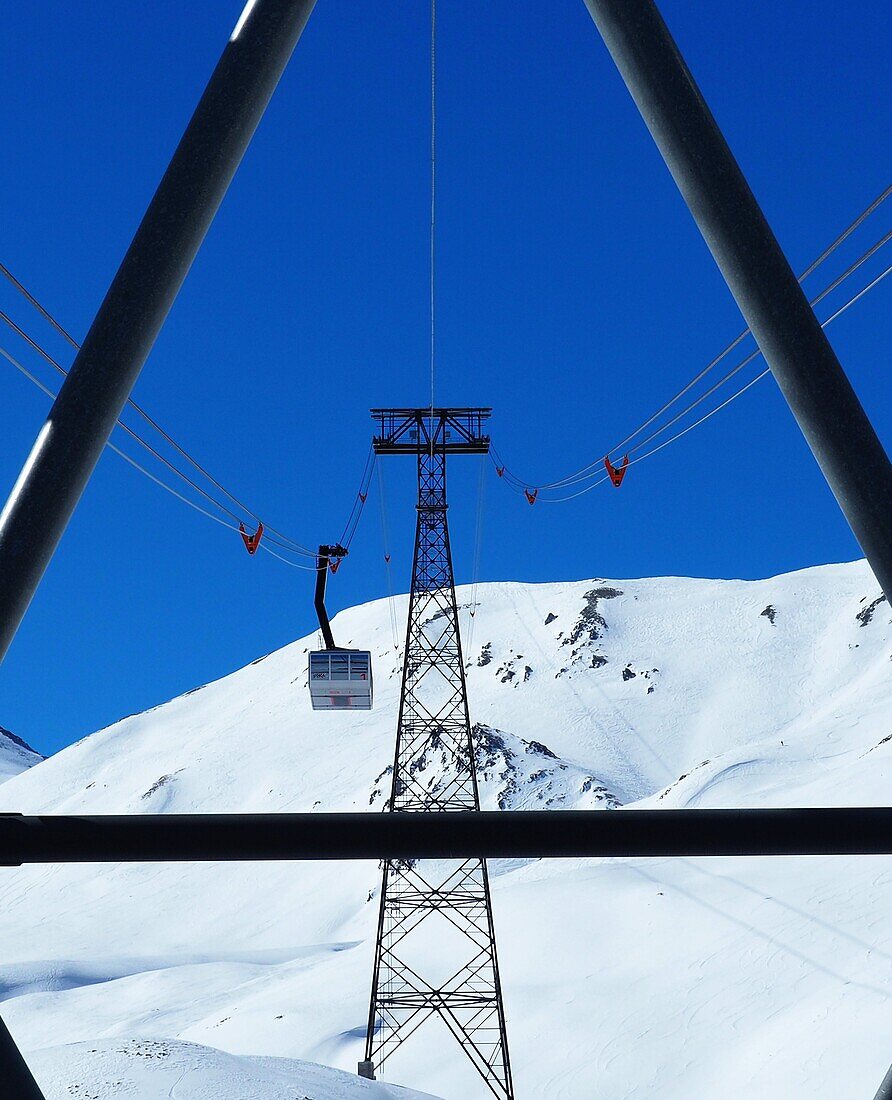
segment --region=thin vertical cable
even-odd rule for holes
[[[430,286],[430,396],[431,417],[433,422],[435,399],[435,241],[436,219],[436,0],[431,0],[430,75],[431,84],[430,89],[430,231],[429,252]]]
[[[478,489],[475,545],[473,562],[469,609],[469,618],[466,654],[469,660],[472,651],[478,605],[478,593],[481,557],[484,505],[487,465],[486,456],[481,456]]]
[[[377,463],[376,467],[378,478],[378,493],[380,510],[382,537],[388,594],[388,608],[394,652],[399,652],[399,634],[395,607],[394,590],[391,566],[391,558],[386,505],[384,483],[383,464]]]

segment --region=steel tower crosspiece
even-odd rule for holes
[[[490,440],[484,432],[490,409],[372,409],[379,428],[372,443],[377,454],[407,454],[417,456],[418,490],[416,537],[391,796],[388,808],[391,812],[480,811],[447,520],[446,461],[449,454],[487,454]],[[433,861],[385,860],[365,1056],[358,1072],[369,1078],[426,1020],[438,1015],[460,1044],[492,1094],[504,1100],[514,1100],[486,864],[482,858]],[[448,939],[453,967],[437,978],[431,977],[426,935],[439,930],[438,948]]]

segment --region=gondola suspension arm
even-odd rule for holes
[[[348,552],[341,544],[329,545],[323,545],[319,547],[317,559],[317,574],[314,603],[326,649],[332,650],[336,648],[327,611],[325,605],[325,598],[328,569],[334,569]]]

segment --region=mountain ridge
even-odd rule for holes
[[[864,562],[809,569],[758,582],[678,578],[480,585],[473,619],[470,587],[458,591],[482,803],[487,809],[742,806],[887,804],[892,761],[892,622]],[[555,1097],[746,1096],[756,1088],[766,1100],[872,1094],[892,1058],[883,1045],[892,1017],[892,916],[881,887],[892,878],[888,860],[515,860],[490,863],[494,914],[518,1094]],[[100,1039],[180,1041],[244,1056],[301,1059],[352,1071],[361,1054],[380,880],[374,863],[29,867],[11,872],[0,917],[2,1013],[27,1054]],[[348,715],[310,711],[305,680],[309,635],[218,680],[99,731],[0,786],[0,810],[30,813],[303,812],[383,810],[389,791],[399,689],[400,653],[384,600],[341,612],[334,621],[338,638],[374,652],[376,709]],[[397,1054],[386,1076],[446,1098],[478,1095],[457,1047],[431,1025],[430,1035]],[[437,783],[432,757],[424,780]],[[404,620],[406,596],[394,610]]]
[[[0,783],[46,759],[21,738],[4,727],[0,726]]]

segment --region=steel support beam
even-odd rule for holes
[[[0,1020],[0,1083],[2,1083],[2,1096],[17,1100],[45,1100],[44,1095],[31,1074],[30,1070],[2,1020]]]
[[[727,856],[892,855],[892,808],[810,808],[741,810],[668,810],[368,813],[86,816],[42,816],[0,815],[0,864],[10,866],[30,863],[402,859]]]
[[[249,0],[222,55],[36,441],[0,517],[0,656],[2,660],[108,439],[315,4],[315,0]]]
[[[375,454],[409,454],[415,458],[417,470],[417,518],[391,790],[386,809],[393,815],[477,813],[480,803],[448,522],[447,467],[449,455],[489,452],[489,439],[484,433],[491,409],[485,408],[372,409],[377,428],[372,442]],[[515,1100],[486,860],[473,856],[421,865],[407,859],[384,860],[365,1050],[357,1069],[360,1076],[373,1076],[416,1034],[420,1022],[431,1013],[440,1017],[481,1076],[488,1093],[499,1100]],[[446,921],[452,927],[436,967],[415,954],[431,937],[440,938]],[[444,986],[443,974],[453,974]]]
[[[875,1096],[874,1100],[892,1100],[892,1068],[890,1068],[883,1080],[878,1091]]]
[[[678,48],[652,0],[584,0],[589,11],[766,360],[854,534],[887,597],[892,601],[892,466],[872,426]]]

